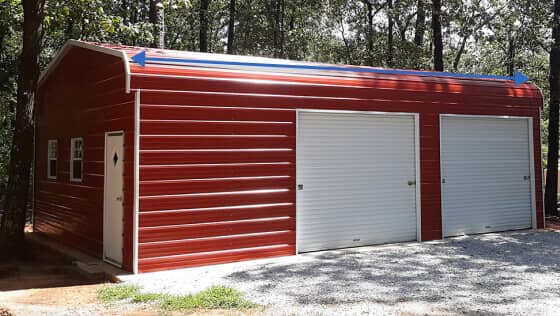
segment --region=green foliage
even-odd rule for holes
[[[137,293],[132,296],[132,302],[137,303],[145,303],[157,301],[162,301],[165,299],[166,295],[162,294],[148,293]]]
[[[123,300],[133,297],[139,293],[139,288],[135,286],[121,285],[108,285],[101,288],[98,292],[98,298],[103,302],[107,302]]]
[[[104,302],[112,302],[116,301],[129,300],[135,303],[140,303],[159,302],[161,309],[172,311],[179,310],[208,309],[246,309],[258,307],[259,306],[244,299],[242,293],[232,288],[224,286],[213,286],[198,293],[181,296],[182,295],[171,295],[155,293],[141,293],[138,287],[134,286],[120,285],[103,287],[98,293],[99,299]]]
[[[168,296],[164,297],[161,305],[163,309],[170,310],[208,309],[229,309],[234,308],[241,309],[245,309],[257,307],[257,305],[248,301],[244,300],[242,294],[234,289],[223,286],[213,286],[205,290],[195,294],[183,296]]]
[[[7,171],[9,160],[9,154],[13,130],[13,123],[15,112],[17,85],[16,84],[20,50],[21,50],[21,31],[22,8],[19,1],[7,0],[0,0],[0,193],[2,192],[7,180]]]
[[[380,66],[386,66],[388,17],[394,19],[394,68],[432,69],[432,61],[430,0],[425,0],[424,44],[417,46],[414,41],[419,0],[393,0],[393,8],[389,11],[386,0],[236,0],[236,8],[234,48],[237,54],[263,56],[322,62]],[[442,25],[445,69],[451,71],[506,75],[514,68],[526,73],[543,90],[545,107],[548,103],[548,57],[551,40],[552,1],[516,0],[443,0]],[[148,46],[153,40],[153,28],[149,21],[149,0],[46,0],[43,47],[41,61],[43,68],[68,39],[109,42],[129,45]],[[16,97],[16,87],[21,40],[22,11],[21,0],[0,0],[0,191],[5,183]],[[165,48],[194,51],[199,50],[199,14],[200,0],[165,0]],[[210,52],[223,53],[226,47],[229,16],[229,0],[211,0],[208,14],[208,48]],[[368,23],[368,1],[371,5],[373,20],[371,27]],[[543,125],[547,124],[547,108],[543,113]]]

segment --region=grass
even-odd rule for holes
[[[258,305],[244,299],[242,293],[230,287],[222,286],[213,286],[198,293],[186,295],[173,295],[154,293],[141,293],[139,288],[135,286],[123,285],[117,285],[104,287],[98,291],[98,296],[101,301],[106,302],[126,300],[130,300],[135,303],[141,303],[158,302],[162,309],[171,311],[180,310],[209,309],[248,309],[257,307]]]
[[[116,286],[108,286],[101,288],[98,292],[98,296],[100,300],[104,302],[124,300],[130,298],[139,293],[139,288],[135,286],[130,286],[118,285]]]

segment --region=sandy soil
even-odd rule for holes
[[[60,287],[20,290],[0,292],[0,306],[8,311],[13,315],[123,315],[138,316],[151,315],[158,315],[156,307],[148,305],[134,304],[102,304],[97,298],[97,291],[103,284],[94,284],[92,285],[83,285]]]

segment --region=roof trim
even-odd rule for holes
[[[71,39],[67,41],[63,47],[58,51],[56,55],[47,66],[40,76],[38,82],[38,86],[41,86],[44,82],[52,73],[57,67],[72,47],[78,47],[114,56],[119,57],[123,60],[125,75],[125,87],[126,93],[130,93],[130,69],[129,60],[127,55],[125,51],[113,49],[92,44],[81,41]]]

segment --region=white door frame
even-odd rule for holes
[[[469,118],[477,118],[500,119],[525,119],[528,121],[529,153],[529,163],[531,182],[530,180],[531,204],[531,225],[533,229],[537,228],[536,194],[535,187],[535,175],[533,129],[533,118],[528,116],[512,116],[490,115],[478,115],[456,114],[439,114],[439,128],[440,174],[440,190],[441,222],[442,226],[441,229],[442,239],[446,238],[445,237],[444,222],[443,217],[444,219],[443,195],[444,193],[442,180],[443,176],[442,149],[442,120],[446,117]]]
[[[420,146],[419,123],[419,113],[410,112],[391,112],[369,111],[343,110],[331,110],[309,109],[296,109],[296,160],[295,169],[296,177],[294,185],[294,189],[296,192],[296,254],[299,254],[300,229],[298,192],[297,185],[299,183],[298,174],[298,167],[301,160],[298,150],[301,140],[299,135],[300,117],[300,113],[317,113],[340,114],[360,114],[367,115],[390,116],[411,116],[414,120],[414,128],[415,136],[414,140],[415,164],[415,179],[416,183],[415,187],[415,191],[417,226],[417,241],[421,241],[421,194],[420,161]]]
[[[104,141],[104,148],[103,152],[104,158],[104,178],[103,201],[103,233],[105,229],[105,221],[107,209],[106,205],[107,199],[107,179],[108,181],[107,172],[107,158],[106,160],[107,152],[107,145],[108,137],[113,136],[123,136],[123,146],[124,144],[124,130],[120,130],[116,131],[105,132]],[[123,266],[123,262],[118,263],[110,259],[105,256],[104,233],[103,234],[103,240],[102,244],[103,250],[103,261],[107,262],[120,268]],[[124,205],[123,208],[123,231],[124,233]],[[124,145],[123,147],[123,162],[124,160]],[[124,238],[122,238],[123,246],[124,248]],[[123,192],[124,190],[124,178],[123,180]],[[123,164],[123,170],[124,168],[124,162]]]

